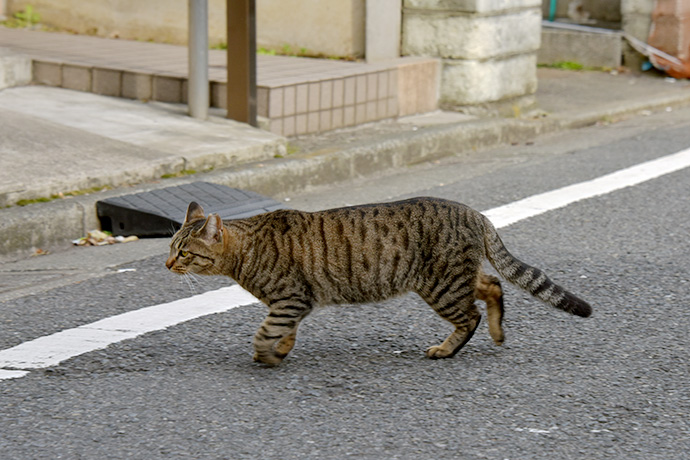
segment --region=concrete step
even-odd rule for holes
[[[542,43],[538,55],[538,64],[551,65],[560,62],[575,62],[587,67],[594,67],[617,68],[622,64],[623,42],[622,31],[563,23],[544,21],[542,29]]]
[[[0,48],[0,90],[11,87],[25,85],[31,82],[32,78],[32,70],[31,59],[27,56],[17,53],[5,48]]]

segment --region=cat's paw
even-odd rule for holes
[[[454,355],[454,353],[444,349],[442,346],[432,346],[426,350],[426,356],[431,359],[441,359],[450,357]]]
[[[502,346],[505,340],[505,337],[502,331],[499,332],[501,333],[491,333],[491,336],[494,342],[497,346]]]
[[[253,361],[261,363],[270,366],[275,366],[281,363],[285,357],[285,355],[281,356],[273,353],[269,354],[263,354],[255,353],[253,357]]]

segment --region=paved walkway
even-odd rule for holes
[[[257,112],[265,121],[265,128],[276,134],[287,136],[327,131],[336,128],[356,125],[373,121],[435,110],[438,97],[438,60],[432,58],[406,57],[379,64],[281,56],[259,55],[257,59]],[[42,84],[110,96],[178,103],[187,103],[188,49],[182,46],[7,28],[0,27],[0,46],[29,56],[34,62],[34,81]],[[210,103],[212,107],[227,108],[227,56],[224,50],[209,50]]]

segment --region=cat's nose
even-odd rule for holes
[[[165,264],[168,269],[171,269],[175,262],[175,260],[173,257],[169,257],[166,261]]]

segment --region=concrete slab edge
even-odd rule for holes
[[[401,136],[397,134],[384,137],[374,143],[318,155],[279,159],[155,182],[51,202],[3,209],[0,221],[0,260],[9,260],[29,255],[38,249],[65,248],[72,240],[84,235],[88,231],[99,227],[95,205],[97,201],[110,197],[140,192],[202,180],[250,190],[270,196],[288,193],[296,193],[310,186],[324,185],[350,179],[370,176],[390,169],[427,161],[465,151],[484,149],[514,142],[524,142],[542,134],[587,126],[611,118],[621,118],[638,114],[646,110],[657,111],[672,107],[690,105],[690,91],[686,97],[678,97],[678,93],[657,98],[653,101],[629,101],[604,110],[594,110],[573,115],[535,120],[496,119],[431,127]]]
[[[223,168],[235,165],[239,163],[244,164],[259,161],[266,161],[271,159],[277,155],[282,156],[286,156],[287,146],[287,139],[283,137],[276,137],[275,139],[257,141],[249,143],[241,147],[236,147],[227,151],[212,151],[204,154],[186,155],[183,158],[184,164],[183,169],[188,170],[204,171],[221,167]]]
[[[98,174],[89,175],[85,173],[78,176],[72,176],[64,180],[53,178],[32,185],[31,189],[22,189],[20,185],[15,186],[16,191],[3,194],[0,194],[0,207],[12,205],[22,200],[34,200],[55,195],[59,193],[69,193],[77,191],[109,187],[114,188],[155,180],[166,174],[174,174],[187,169],[184,158],[172,155],[161,161],[152,161],[136,163],[136,167],[112,167]]]
[[[690,91],[686,91],[685,94],[680,94],[677,91],[667,94],[655,96],[653,102],[643,97],[631,100],[621,101],[614,106],[604,109],[594,109],[565,116],[556,116],[551,119],[551,124],[553,125],[550,129],[556,130],[561,129],[575,129],[595,124],[599,122],[612,122],[631,117],[685,106],[690,105]]]

